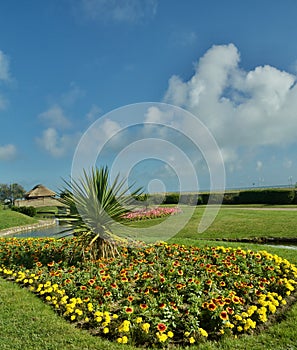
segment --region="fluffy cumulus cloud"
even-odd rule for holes
[[[58,105],[53,105],[47,110],[39,114],[38,118],[45,123],[51,127],[56,127],[64,129],[64,128],[68,128],[71,126],[71,122],[69,120],[65,115],[63,109]]]
[[[60,135],[55,128],[50,127],[44,130],[41,137],[36,139],[38,145],[52,156],[57,158],[65,155],[74,148],[79,138],[79,135]]]
[[[11,144],[7,144],[7,145],[0,146],[0,161],[6,161],[11,160],[15,158],[17,154],[17,150],[15,146],[16,145]]]
[[[235,161],[238,148],[247,147],[289,145],[296,142],[297,116],[297,93],[296,76],[280,70],[269,65],[259,66],[250,71],[246,71],[240,67],[240,54],[238,50],[233,44],[216,46],[211,47],[198,62],[193,75],[188,81],[183,81],[179,76],[172,76],[169,81],[169,85],[164,97],[164,101],[184,108],[190,111],[200,119],[208,128],[218,142],[226,161]]]
[[[130,23],[135,23],[146,19],[151,18],[155,15],[157,7],[157,0],[124,0],[120,1],[114,0],[82,0],[81,2],[83,11],[87,18],[94,20],[107,21],[123,22]]]

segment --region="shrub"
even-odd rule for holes
[[[33,217],[36,215],[36,208],[32,206],[27,207],[23,206],[19,207],[13,206],[11,208],[12,210],[23,214],[28,216]]]
[[[163,204],[178,204],[180,196],[180,194],[178,193],[166,193],[165,198],[163,202]]]
[[[242,204],[291,204],[293,201],[295,196],[295,192],[290,189],[262,189],[260,190],[252,190],[240,191],[239,196],[239,203]]]

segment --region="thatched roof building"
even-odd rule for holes
[[[56,196],[56,193],[42,185],[43,184],[38,184],[31,190],[26,193],[25,193],[24,197],[28,200],[46,198],[52,198]]]

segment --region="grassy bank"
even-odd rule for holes
[[[38,220],[17,212],[13,211],[9,209],[0,209],[0,230],[9,228],[11,227],[20,226],[33,224],[38,222]]]

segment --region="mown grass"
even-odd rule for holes
[[[218,214],[212,224],[203,233],[198,233],[198,227],[206,207],[198,206],[195,210],[189,222],[179,232],[176,237],[182,238],[201,239],[241,239],[248,238],[271,237],[277,238],[281,237],[288,238],[297,238],[297,211],[275,210],[254,210],[238,209],[229,206],[227,207],[222,206]],[[173,217],[166,221],[166,230],[170,231],[174,231],[178,221],[187,216],[191,208],[183,207],[183,213]],[[130,225],[134,228],[151,227],[153,233],[153,226],[161,223],[165,219],[154,219],[142,222],[135,222]]]
[[[9,209],[0,209],[0,230],[5,229],[12,227],[33,224],[39,222],[36,219],[14,211],[12,211]]]
[[[51,308],[26,290],[14,284],[0,279],[0,349],[8,350],[23,349],[29,350],[92,349],[136,349],[135,347],[119,345],[115,343],[111,343],[90,335],[84,331],[76,329],[71,325],[57,316]],[[205,239],[224,238],[265,237],[297,237],[296,231],[297,213],[281,211],[250,211],[222,208],[215,221],[208,230],[201,234],[197,234],[197,227],[203,213],[204,208],[198,207],[189,223],[169,242],[188,245],[219,245],[256,250],[266,250],[287,259],[296,265],[297,261],[296,250],[284,249],[273,247],[253,244],[209,241]],[[264,350],[290,350],[297,349],[296,342],[297,318],[297,305],[296,303],[284,314],[280,315],[273,325],[257,334],[251,335],[245,335],[235,339],[226,338],[218,343],[206,341],[205,343],[190,347],[194,350],[239,350],[243,349]],[[133,227],[148,227],[153,222],[134,222]],[[154,224],[158,223],[158,219],[154,219]]]

